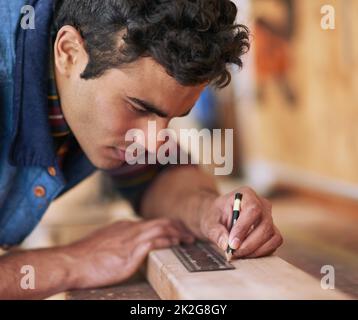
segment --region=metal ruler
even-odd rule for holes
[[[211,244],[207,242],[196,242],[193,244],[184,244],[172,247],[174,253],[186,268],[190,272],[214,271],[223,270],[231,270],[235,268],[231,263],[227,262],[225,258],[217,251],[213,248]]]

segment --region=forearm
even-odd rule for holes
[[[140,214],[146,218],[167,217],[181,219],[191,230],[198,238],[204,238],[201,232],[200,227],[201,215],[205,213],[205,207],[211,205],[210,201],[218,196],[218,192],[213,178],[202,171],[199,167],[191,166],[179,166],[165,171],[155,180],[142,199]]]
[[[67,247],[60,247],[56,248],[13,252],[1,257],[0,258],[0,299],[40,299],[48,297],[54,294],[68,290],[75,285],[75,277],[73,272],[76,268],[74,266],[74,258],[67,252]],[[33,277],[29,269],[21,269],[25,266],[30,266],[34,272]],[[30,288],[26,289],[32,280],[35,288],[33,289]]]

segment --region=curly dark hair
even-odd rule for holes
[[[158,63],[164,67],[167,73],[181,84],[186,86],[202,84],[208,82],[219,88],[227,86],[231,80],[228,64],[235,64],[242,68],[241,56],[249,50],[249,31],[247,27],[241,24],[236,24],[237,7],[231,0],[56,0],[54,6],[54,25],[57,32],[63,25],[71,25],[79,31],[84,39],[85,47],[89,57],[89,62],[81,76],[85,80],[99,77],[111,68],[117,68],[124,64],[133,62],[141,57],[151,57]],[[125,45],[119,46],[120,39],[124,40]]]

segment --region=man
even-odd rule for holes
[[[246,27],[234,24],[237,9],[230,0],[134,0],[88,0],[84,1],[14,0],[0,0],[2,27],[0,33],[0,99],[1,104],[0,195],[0,243],[4,248],[19,244],[35,227],[52,201],[92,173],[95,167],[107,171],[124,168],[118,179],[131,179],[138,172],[125,163],[126,132],[134,127],[146,131],[148,121],[155,121],[158,129],[166,128],[171,119],[188,114],[204,88],[210,83],[222,88],[230,82],[228,64],[242,65],[240,57],[248,48],[248,32]],[[219,194],[212,179],[195,166],[170,166],[153,165],[141,167],[139,171],[153,177],[130,191],[124,188],[123,193],[136,207],[144,222],[118,222],[68,246],[47,249],[11,252],[0,259],[0,298],[42,298],[65,290],[105,286],[125,280],[135,272],[152,249],[163,248],[182,242],[192,242],[194,238],[209,239],[225,251],[228,244],[235,250],[234,258],[249,258],[271,254],[282,243],[282,239],[272,220],[270,202],[256,195],[250,188],[242,187],[225,196]],[[22,290],[20,285],[22,265],[31,265],[36,272],[35,290]],[[229,229],[235,191],[243,193],[242,214],[229,235]],[[21,9],[25,4],[33,6],[35,14],[35,29],[21,28]]]

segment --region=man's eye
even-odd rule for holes
[[[135,108],[135,111],[141,114],[149,114],[149,112],[147,110],[139,108]]]
[[[149,112],[147,110],[133,106],[132,104],[129,104],[130,109],[135,112],[139,114],[144,115],[149,114]]]

